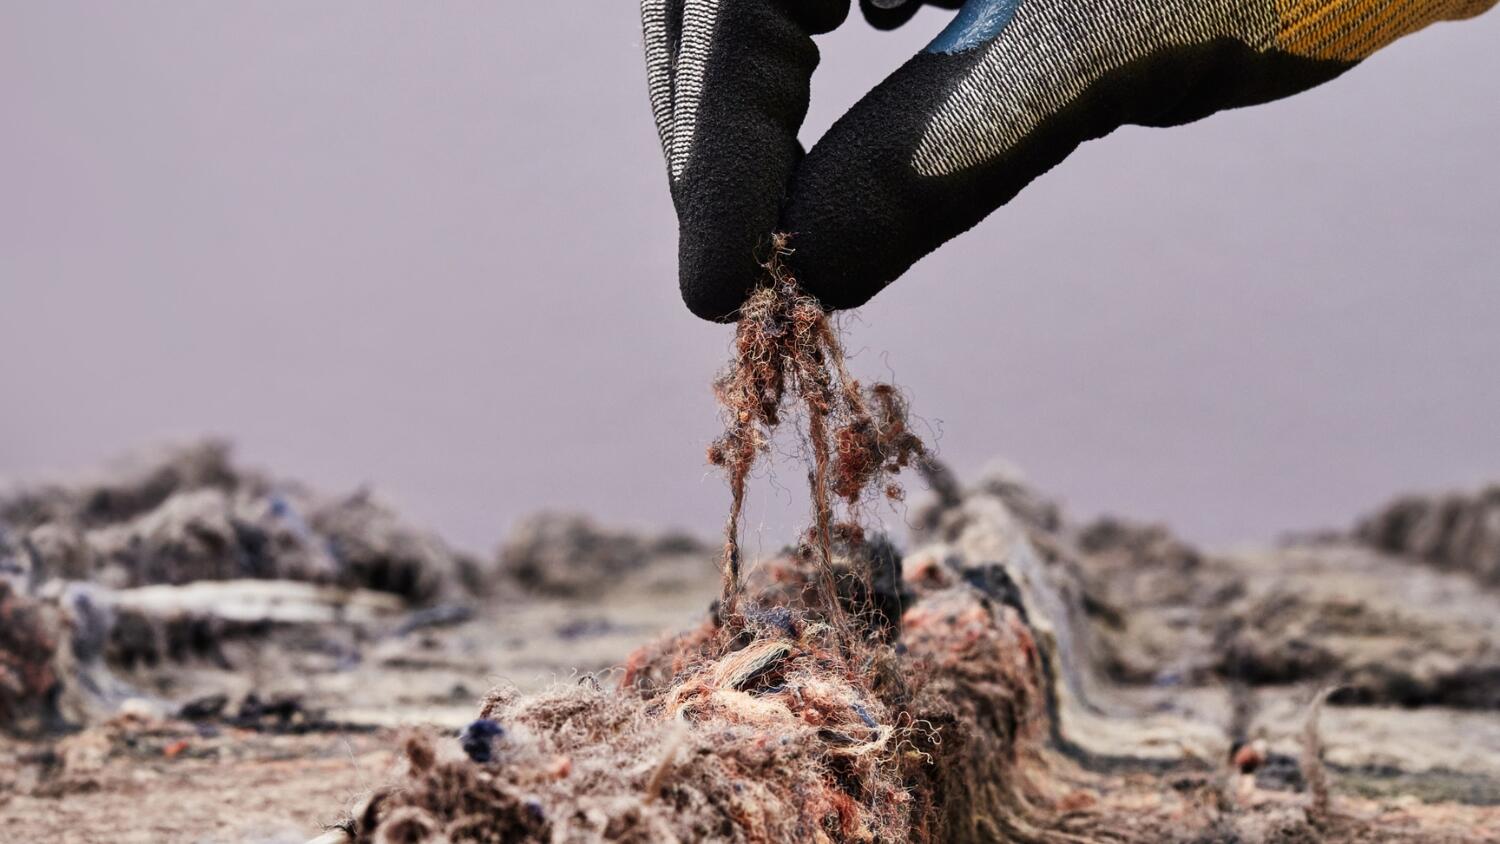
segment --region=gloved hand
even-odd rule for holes
[[[1191,122],[1217,111],[1282,98],[1333,78],[1395,39],[1439,20],[1471,17],[1493,6],[1498,0],[968,0],[939,37],[862,99],[804,156],[797,139],[818,54],[810,38],[842,23],[850,0],[642,0],[650,91],[679,217],[680,289],[689,308],[704,319],[729,320],[757,282],[773,231],[793,233],[788,262],[805,289],[833,310],[861,305],[930,251],[970,228],[1083,143],[1127,124],[1166,126]],[[868,18],[878,26],[897,25],[910,17],[922,0],[860,0]]]

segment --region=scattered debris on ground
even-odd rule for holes
[[[299,485],[236,466],[225,443],[208,441],[141,455],[99,477],[75,483],[43,485],[0,494],[0,533],[10,578],[34,587],[50,580],[86,581],[114,589],[220,580],[279,579],[388,592],[414,602],[427,602],[441,595],[485,583],[478,561],[451,548],[433,535],[403,525],[391,510],[364,491],[336,499],[317,495]]]
[[[620,533],[571,517],[542,517],[519,529],[493,564],[450,551],[437,540],[395,541],[381,519],[336,522],[366,561],[384,553],[438,568],[433,590],[400,587],[428,580],[344,575],[308,565],[305,540],[246,569],[244,543],[140,526],[153,514],[212,512],[169,501],[210,490],[232,502],[295,485],[258,480],[209,451],[89,485],[34,488],[0,498],[0,719],[0,822],[20,840],[307,840],[474,840],[749,841],[1478,842],[1500,840],[1500,717],[1495,696],[1500,650],[1500,594],[1465,560],[1435,561],[1410,546],[1373,549],[1365,533],[1228,553],[1199,550],[1164,528],[1111,519],[1080,523],[1013,474],[990,474],[963,488],[936,464],[919,467],[941,481],[937,503],[912,509],[910,551],[870,535],[863,544],[835,534],[826,559],[811,543],[743,567],[737,624],[726,624],[711,547],[679,537]],[[330,537],[336,523],[312,519],[323,498],[302,491],[298,510],[313,536]],[[132,557],[102,539],[125,524],[141,534]],[[843,627],[817,598],[821,578],[831,579]],[[213,574],[176,583],[163,572]]]
[[[1476,493],[1456,493],[1432,496],[1415,495],[1399,498],[1357,525],[1356,536],[1375,547],[1394,554],[1428,561],[1445,568],[1466,571],[1490,585],[1500,585],[1500,485],[1492,485]]]
[[[1271,581],[1322,576],[1303,556],[1318,557],[1330,548],[1281,550],[1295,561],[1275,568],[1253,557],[1210,558],[1158,529],[1098,523],[1074,530],[1059,511],[1043,521],[1010,509],[1017,488],[984,481],[939,514],[900,566],[899,622],[885,624],[845,587],[843,613],[863,635],[853,651],[810,597],[821,574],[813,559],[796,552],[751,566],[742,585],[743,628],[726,644],[718,615],[630,654],[616,682],[569,684],[531,695],[501,686],[474,714],[485,735],[409,744],[407,776],[370,795],[343,827],[351,840],[450,840],[771,841],[1482,842],[1500,835],[1500,717],[1425,702],[1415,710],[1338,699],[1329,671],[1256,680],[1225,676],[1211,659],[1200,670],[1164,679],[1160,667],[1116,679],[1095,630],[1114,614],[1100,600],[1143,601],[1153,590],[1114,570],[1133,564],[1174,574],[1216,566],[1268,581],[1207,600],[1198,612],[1238,617],[1237,602],[1287,591]],[[1358,565],[1329,589],[1373,600],[1388,569]],[[1328,569],[1379,558],[1350,544],[1326,561]],[[1378,638],[1344,640],[1345,664]],[[835,577],[849,568],[879,565],[835,555]],[[1202,584],[1188,584],[1180,592],[1190,607]],[[1491,610],[1500,610],[1500,597],[1480,591]],[[1407,564],[1421,578],[1444,575]],[[1321,719],[1315,705],[1333,690]],[[1096,592],[1120,582],[1120,595]]]
[[[507,623],[533,615],[513,609],[526,593],[597,599],[638,569],[649,578],[639,586],[670,598],[701,573],[705,546],[681,535],[644,539],[595,527],[584,518],[541,516],[524,523],[493,563],[454,549],[429,532],[409,526],[367,492],[334,498],[235,464],[226,445],[211,441],[147,453],[83,481],[18,487],[0,496],[0,730],[35,735],[100,722],[132,700],[164,713],[187,697],[260,693],[310,695],[348,707],[327,676],[404,668],[473,682],[474,671],[510,667],[530,673],[606,667],[608,659],[589,655],[600,648],[615,657],[620,641],[658,632],[658,626],[599,617],[592,626],[574,626],[563,636],[522,629],[497,642],[483,641],[476,622],[493,621],[493,603],[508,604]],[[579,656],[564,665],[526,655],[539,638],[571,644]],[[432,647],[433,637],[447,629],[466,642],[463,657]],[[434,677],[444,696],[460,680]],[[559,627],[546,612],[543,632]]]
[[[1320,681],[1338,686],[1334,702],[1492,710],[1500,706],[1500,607],[1492,590],[1476,588],[1472,574],[1411,565],[1411,560],[1374,554],[1349,541],[1294,542],[1275,549],[1216,556],[1191,547],[1159,525],[1139,525],[1108,517],[1076,528],[1058,517],[1048,529],[1026,521],[1036,546],[1053,550],[1077,577],[1077,602],[1089,620],[1083,627],[1108,679],[1126,685],[1178,687],[1220,682],[1261,688]]]
[[[587,518],[576,514],[540,513],[520,521],[512,530],[499,551],[499,574],[528,592],[546,596],[598,599],[610,588],[618,588],[632,578],[643,576],[663,581],[665,586],[691,578],[710,553],[704,543],[686,534],[646,535],[602,528]]]

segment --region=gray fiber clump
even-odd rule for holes
[[[114,589],[205,580],[285,579],[393,593],[412,603],[431,603],[448,590],[481,587],[478,563],[431,534],[404,525],[393,511],[364,491],[341,497],[323,497],[300,486],[236,465],[227,443],[204,441],[145,454],[97,476],[73,482],[30,486],[0,493],[0,569],[25,592],[49,580],[91,581]]]
[[[1412,495],[1399,498],[1359,524],[1355,534],[1362,540],[1389,553],[1421,559],[1446,568],[1468,571],[1485,583],[1500,586],[1500,485],[1491,485],[1477,492],[1440,495]]]
[[[335,644],[374,606],[409,609],[417,619],[424,610],[449,610],[472,595],[491,591],[477,560],[457,551],[432,534],[409,526],[367,492],[331,497],[235,464],[225,442],[205,441],[147,452],[95,475],[69,482],[29,485],[0,492],[0,730],[21,733],[51,733],[107,716],[127,699],[146,693],[125,677],[135,667],[205,661],[227,671],[232,667],[222,648],[240,638],[268,643],[274,630],[307,625],[319,616],[318,600],[336,601],[333,620],[309,634]],[[216,598],[194,588],[215,582],[227,589]],[[285,586],[332,590],[322,599]]]
[[[581,515],[542,512],[523,519],[511,531],[499,550],[498,565],[501,576],[529,592],[556,597],[598,596],[605,584],[613,584],[644,571],[649,566],[661,566],[663,558],[671,558],[684,567],[702,568],[710,551],[706,545],[690,535],[679,533],[649,535],[603,528]]]

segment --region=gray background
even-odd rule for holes
[[[144,443],[214,431],[236,439],[248,459],[335,489],[369,481],[411,514],[470,546],[488,546],[518,514],[548,505],[582,509],[619,521],[713,530],[724,513],[726,493],[701,456],[717,427],[707,383],[728,352],[728,329],[694,321],[676,299],[674,222],[645,97],[635,3],[5,2],[0,18],[0,476],[33,477],[77,470]],[[926,261],[847,323],[857,371],[895,375],[940,436],[942,454],[971,472],[1001,454],[1083,514],[1103,509],[1170,520],[1190,536],[1222,543],[1339,523],[1400,489],[1472,484],[1499,476],[1500,163],[1500,13],[1400,41],[1343,79],[1298,98],[1172,130],[1127,129],[1085,148],[981,226]],[[942,26],[946,13],[928,10],[901,34],[876,34],[856,20],[825,40],[808,139]],[[785,464],[752,502],[752,542],[780,545],[805,518],[797,469]]]

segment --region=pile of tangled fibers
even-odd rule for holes
[[[906,610],[894,620],[855,604],[857,590],[841,588],[847,627],[865,635],[849,641],[823,609],[801,603],[822,573],[803,555],[793,555],[758,566],[746,586],[742,627],[729,638],[722,619],[710,618],[696,629],[647,646],[631,656],[617,689],[584,682],[526,698],[504,689],[492,692],[475,724],[465,734],[466,757],[443,760],[425,739],[411,739],[409,781],[375,793],[354,815],[350,830],[358,841],[865,841],[1068,841],[1047,818],[1062,795],[1049,793],[1049,780],[1029,781],[1025,758],[1043,751],[1047,724],[1043,659],[1021,612],[946,570],[929,568],[899,586]],[[834,571],[842,587],[854,583],[869,558],[839,557]]]
[[[1068,611],[1031,570],[1040,559],[1027,541],[995,532],[1010,508],[1046,523],[1047,513],[1005,494],[961,504],[955,482],[936,465],[907,424],[905,401],[891,386],[863,387],[846,373],[843,351],[826,315],[779,263],[785,240],[767,266],[767,282],[742,308],[732,364],[715,384],[727,428],[708,456],[728,474],[732,501],[722,562],[723,592],[698,627],[647,645],[630,655],[621,672],[527,696],[502,688],[491,693],[455,748],[417,735],[407,740],[405,781],[373,791],[343,825],[342,835],[359,842],[1016,842],[1030,844],[1443,841],[1414,828],[1331,812],[1314,714],[1309,717],[1300,769],[1311,803],[1299,795],[1236,797],[1234,766],[1187,753],[1174,761],[1099,754],[1064,734],[1062,712],[1085,705],[1071,677],[1087,668],[1070,642]],[[747,478],[779,426],[800,414],[814,512],[799,547],[744,571],[737,536]],[[911,466],[925,472],[963,553],[923,554],[904,567],[893,546],[861,529],[861,509],[879,498],[900,499],[893,476]]]
[[[464,736],[467,758],[444,761],[419,738],[409,745],[410,783],[375,793],[350,822],[355,839],[377,841],[782,841],[847,842],[1042,840],[1029,817],[1052,800],[1024,776],[1018,761],[1043,739],[1046,701],[1043,659],[1021,612],[950,573],[903,583],[898,556],[883,542],[867,542],[858,520],[862,501],[902,495],[890,476],[926,457],[922,442],[908,429],[904,399],[887,384],[865,388],[847,374],[841,345],[827,315],[784,269],[785,239],[778,239],[764,285],[742,308],[731,365],[714,383],[727,431],[709,450],[709,462],[725,468],[733,495],[722,562],[724,592],[701,627],[644,648],[630,657],[618,688],[600,688],[591,681],[530,698],[497,690]],[[780,425],[800,413],[813,503],[812,523],[799,549],[746,575],[741,569],[738,530],[747,477]]]

